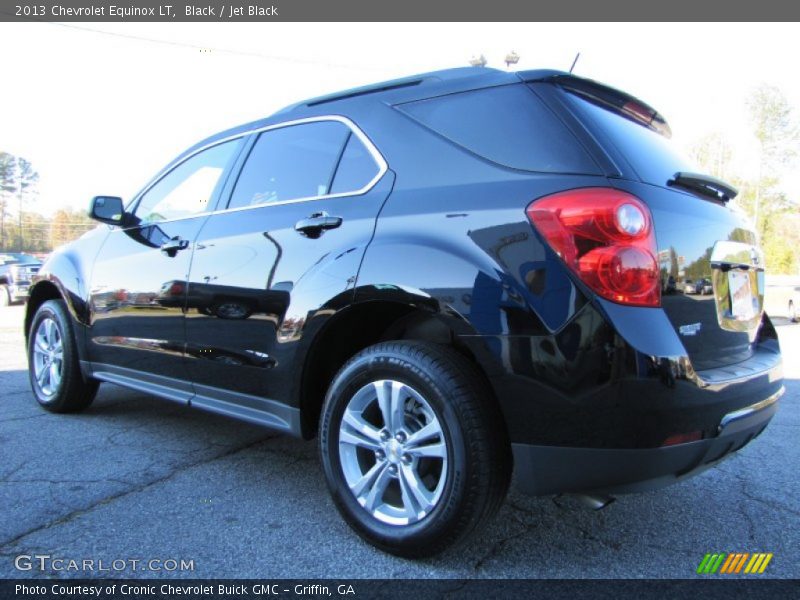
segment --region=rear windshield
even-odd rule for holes
[[[562,122],[543,103],[536,94],[522,84],[469,91],[403,104],[396,107],[435,132],[473,153],[500,165],[528,171],[562,173],[599,174],[598,167]]]
[[[599,130],[627,161],[642,181],[646,183],[663,186],[679,171],[697,171],[688,158],[683,155],[669,138],[633,118],[631,114],[591,96],[568,88],[563,88],[580,118],[587,121],[588,128]]]

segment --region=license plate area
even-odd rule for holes
[[[751,276],[750,272],[736,269],[732,269],[727,272],[730,309],[731,318],[741,321],[751,320],[759,312],[758,301],[753,292],[753,287],[751,284]]]
[[[730,240],[717,241],[712,250],[710,259],[715,300],[719,325],[723,330],[749,333],[750,342],[754,342],[761,320],[764,301],[764,265],[763,254],[757,246]]]
[[[753,340],[761,320],[763,303],[764,273],[761,269],[724,266],[714,265],[712,273],[712,277],[718,322],[723,330],[739,332],[747,332]]]

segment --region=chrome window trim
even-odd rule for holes
[[[372,142],[358,126],[348,118],[340,115],[326,115],[297,119],[274,124],[238,133],[209,143],[188,154],[160,177],[151,183],[136,196],[133,202],[137,209],[142,197],[146,194],[166,176],[188,160],[200,153],[213,147],[234,140],[276,129],[317,122],[333,121],[342,123],[350,129],[367,149],[378,167],[378,171],[374,177],[360,189],[353,191],[304,197],[233,208],[221,208],[217,210],[163,220],[144,223],[141,225],[151,225],[179,221],[194,218],[210,216],[223,213],[235,212],[271,206],[277,206],[319,200],[358,196],[368,193],[383,177],[388,170],[388,164],[383,156]]]

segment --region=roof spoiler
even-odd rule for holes
[[[579,95],[589,101],[612,110],[625,117],[658,133],[666,138],[670,138],[672,134],[670,126],[662,115],[652,107],[643,101],[627,93],[592,80],[579,77],[564,72],[532,71],[520,73],[524,81],[541,81],[554,83],[571,92]]]

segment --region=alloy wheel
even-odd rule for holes
[[[346,483],[360,505],[379,521],[395,525],[408,525],[418,522],[430,514],[441,498],[447,475],[448,450],[442,426],[428,401],[412,387],[396,380],[380,380],[369,383],[356,392],[345,407],[339,430],[339,456]]]
[[[34,335],[33,352],[33,366],[35,379],[43,395],[49,397],[54,395],[58,390],[61,384],[63,373],[63,339],[57,323],[52,318],[45,318],[40,323]]]

